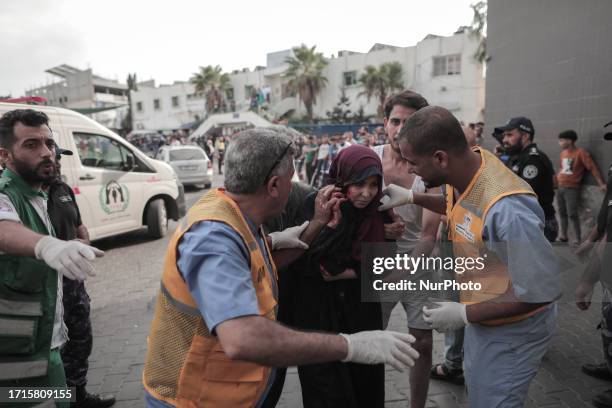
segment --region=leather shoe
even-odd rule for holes
[[[612,374],[608,368],[606,363],[592,364],[591,363],[582,365],[582,371],[588,375],[596,378],[605,380],[612,381]]]
[[[97,394],[92,394],[85,392],[84,396],[75,402],[71,403],[71,408],[104,408],[112,406],[115,402],[114,396],[107,396],[103,397]]]

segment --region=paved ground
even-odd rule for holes
[[[94,351],[90,359],[89,391],[115,394],[118,400],[116,408],[143,406],[141,377],[146,346],[146,338],[152,315],[153,299],[159,287],[159,279],[168,238],[150,242],[141,232],[121,237],[99,241],[97,245],[108,252],[98,263],[98,275],[86,283],[92,300],[92,313],[94,333]],[[611,383],[590,378],[579,372],[582,363],[599,361],[601,357],[600,336],[595,329],[599,312],[597,303],[588,312],[579,312],[569,300],[561,300],[558,327],[553,343],[529,392],[527,407],[589,407],[591,399],[595,394],[612,387]],[[433,380],[430,385],[427,407],[465,407],[466,395],[462,387]],[[409,388],[407,375],[388,369],[386,381],[386,407],[408,407]],[[292,368],[289,372],[279,407],[301,407],[300,389],[296,371]],[[396,307],[392,315],[390,325],[392,329],[401,330],[405,327],[405,315],[402,308]],[[435,334],[434,361],[441,361],[443,346],[443,336]],[[187,203],[192,204],[203,192],[189,191]]]

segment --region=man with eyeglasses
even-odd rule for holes
[[[399,369],[413,365],[418,355],[409,345],[414,339],[406,334],[383,331],[362,332],[348,335],[297,331],[276,323],[278,296],[276,269],[298,258],[311,241],[339,210],[339,198],[333,186],[321,190],[315,202],[315,213],[311,222],[265,236],[261,225],[281,214],[287,202],[292,185],[294,149],[286,131],[278,129],[255,128],[238,133],[226,153],[224,188],[213,190],[202,197],[190,211],[170,242],[148,343],[148,349],[143,375],[147,407],[190,406],[232,407],[245,406],[262,406],[275,378],[275,367],[281,367],[341,360],[364,364],[390,364]]]

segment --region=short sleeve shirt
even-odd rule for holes
[[[517,194],[505,197],[496,202],[487,213],[483,233],[483,238],[489,250],[493,251],[507,265],[515,294],[519,300],[529,303],[541,303],[555,301],[561,295],[560,281],[558,265],[551,245],[544,235],[543,231],[544,221],[544,213],[535,196],[523,194]]]
[[[217,326],[224,321],[243,316],[258,315],[258,304],[253,284],[249,260],[249,253],[240,235],[225,223],[209,221],[203,221],[193,226],[184,234],[179,246],[179,257],[177,263],[178,267],[188,286],[209,329],[213,335]],[[263,239],[259,234],[256,227],[250,225],[254,235],[263,253],[270,273],[272,269],[263,246]],[[276,278],[271,277],[274,284]]]
[[[58,272],[57,298],[55,311],[53,331],[51,345],[52,349],[61,347],[68,339],[66,327],[63,318],[63,304],[61,300],[63,298],[62,287],[62,277]],[[0,221],[8,220],[21,223],[19,216],[11,200],[7,195],[0,193]],[[47,199],[40,196],[34,196],[29,201],[44,224],[48,231],[52,231],[53,229],[47,210]]]
[[[553,205],[554,195],[554,188],[553,183],[554,171],[552,163],[545,153],[541,152],[535,143],[528,146],[516,157],[510,159],[508,165],[515,173],[529,184],[538,196],[538,200],[544,211],[546,219],[554,218],[555,212]]]
[[[204,221],[194,225],[184,234],[179,246],[178,268],[184,278],[210,332],[214,335],[216,327],[225,321],[240,317],[259,314],[257,298],[253,284],[249,260],[249,253],[240,235],[225,223],[209,221]],[[272,274],[271,260],[268,258],[263,239],[256,225],[247,219],[250,228],[264,257],[267,267],[268,273]],[[277,372],[273,369],[266,388],[257,405],[259,408],[265,399],[274,381]],[[276,281],[275,276],[270,276],[273,286],[274,296],[278,300]]]
[[[76,198],[70,186],[63,182],[59,182],[51,185],[48,194],[49,198],[48,205],[48,212],[57,237],[63,240],[72,240],[77,238],[77,229],[82,223],[80,212],[76,203]]]

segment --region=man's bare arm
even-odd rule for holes
[[[2,220],[0,223],[0,251],[10,254],[15,255],[29,256],[34,257],[35,255],[34,248],[43,235],[37,233],[26,227],[22,224],[18,222],[7,220]]]
[[[224,351],[229,358],[254,362],[265,366],[282,367],[342,360],[347,357],[348,347],[346,340],[340,335],[327,334],[315,332],[305,332],[294,330],[260,316],[246,316],[223,322],[217,326],[216,331]]]
[[[422,254],[426,256],[430,255],[434,248],[440,223],[441,215],[424,208],[422,219],[422,227],[420,239],[415,248],[413,254],[415,256],[419,256]]]
[[[512,317],[529,312],[547,304],[551,302],[533,303],[529,303],[523,302],[516,297],[511,286],[509,286],[507,292],[491,300],[480,303],[468,305],[466,311],[468,321],[472,323],[476,323],[488,320]]]
[[[441,194],[437,194],[421,193],[413,192],[413,203],[417,205],[421,206],[435,213],[442,214],[444,215],[446,212],[446,202],[444,196]]]

